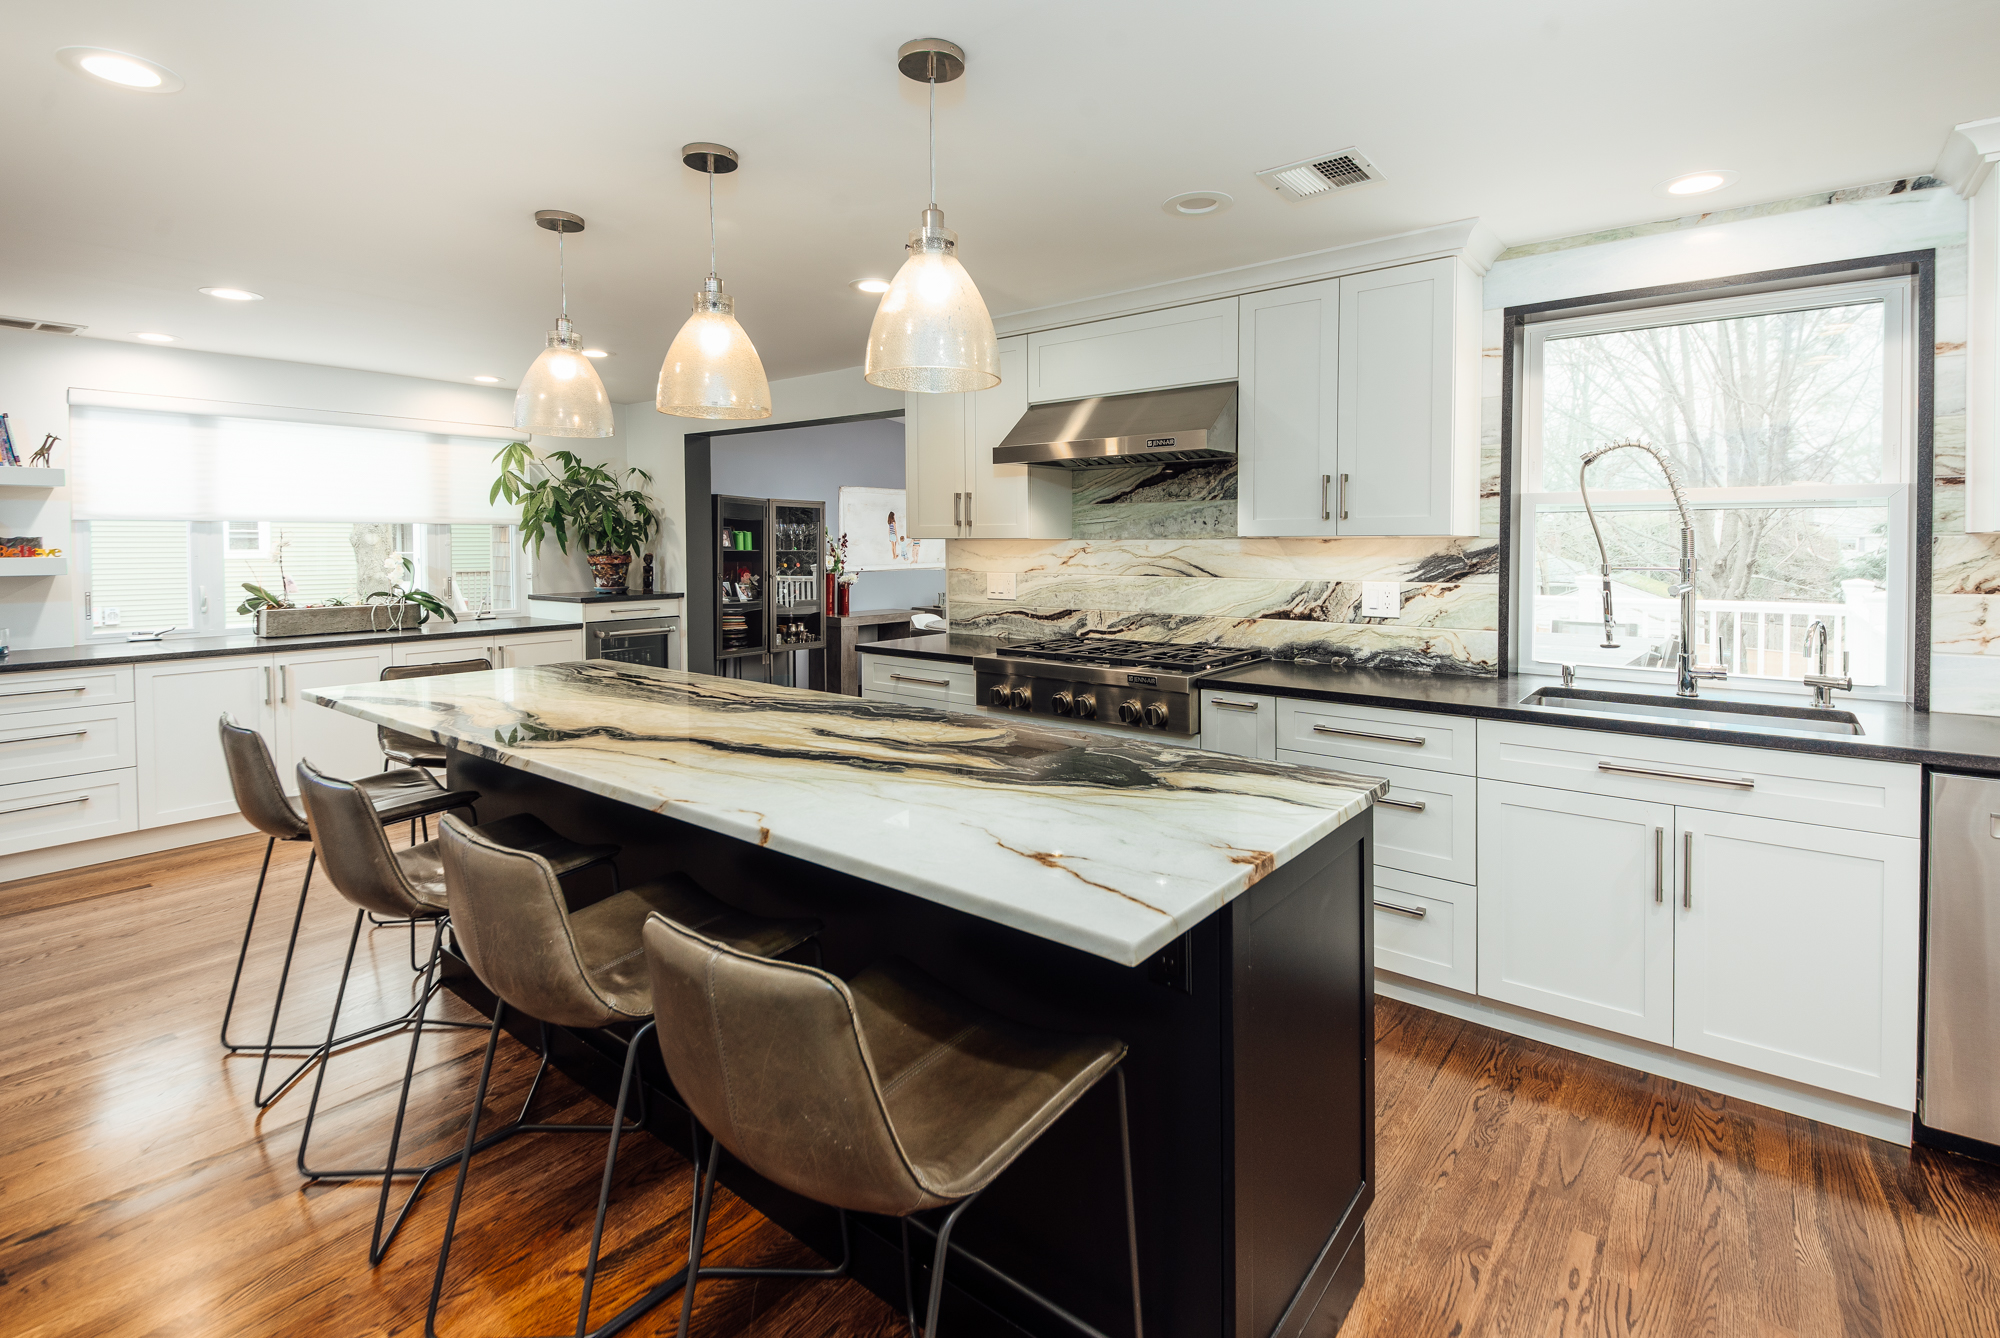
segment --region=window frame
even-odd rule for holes
[[[1537,511],[1547,505],[1577,505],[1578,492],[1540,492],[1543,461],[1543,359],[1549,338],[1662,327],[1873,301],[1883,302],[1883,482],[1767,487],[1690,487],[1685,490],[1693,509],[1818,503],[1880,503],[1888,515],[1888,611],[1884,685],[1855,688],[1856,698],[1914,701],[1921,677],[1916,665],[1917,626],[1924,566],[1917,553],[1929,530],[1917,513],[1929,490],[1919,486],[1925,436],[1917,413],[1925,398],[1920,358],[1927,276],[1919,272],[1886,272],[1867,261],[1868,267],[1848,276],[1824,272],[1796,283],[1712,288],[1703,293],[1568,304],[1574,315],[1552,310],[1520,323],[1509,354],[1519,360],[1515,372],[1514,447],[1510,473],[1509,542],[1511,621],[1508,668],[1514,673],[1556,675],[1561,662],[1534,658]],[[1591,500],[1600,511],[1628,507],[1671,508],[1671,493],[1663,488],[1642,490],[1592,489]],[[1655,685],[1670,681],[1672,669],[1579,665],[1598,680]],[[1803,696],[1809,691],[1800,680],[1761,678],[1733,678],[1727,686],[1741,690]]]

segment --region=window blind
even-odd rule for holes
[[[513,524],[518,509],[487,500],[498,467],[491,460],[500,443],[489,438],[370,426],[72,404],[71,499],[75,519],[223,521],[234,520]]]

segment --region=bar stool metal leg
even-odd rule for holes
[[[246,962],[276,842],[276,837],[269,837],[263,859],[236,964],[219,1034],[222,1048],[231,1053],[254,1051],[267,1054],[273,1049],[288,1051],[304,1051],[316,1049],[318,1042],[284,1043],[273,1046],[268,1035],[265,1043],[234,1042],[227,1035]],[[296,942],[298,922],[295,917],[292,939],[287,948],[287,961]],[[282,984],[273,1008],[273,1018],[282,1003],[283,991]],[[310,884],[309,876],[300,893],[301,907]]]
[[[848,1217],[845,1209],[837,1209],[842,1251],[840,1261],[831,1267],[815,1269],[760,1266],[700,1266],[700,1260],[716,1178],[724,1151],[719,1141],[711,1137],[705,1174],[700,1151],[700,1125],[691,1118],[695,1175],[694,1218],[691,1228],[687,1287],[684,1293],[679,1333],[685,1335],[691,1316],[695,1283],[702,1278],[776,1277],[808,1279],[845,1277],[848,1273],[852,1259]]]

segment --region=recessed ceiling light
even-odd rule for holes
[[[868,294],[880,294],[888,291],[891,285],[889,281],[879,278],[864,278],[853,281],[850,286],[860,292]]]
[[[202,287],[198,291],[206,295],[233,301],[254,301],[263,300],[262,295],[251,291],[228,287]]]
[[[157,63],[129,53],[87,46],[72,46],[58,49],[55,54],[59,61],[80,73],[134,91],[154,93],[170,93],[180,91],[185,85],[180,77]]]
[[[175,336],[168,334],[152,332],[134,332],[132,337],[142,341],[157,343],[175,342]]]
[[[1194,191],[1180,194],[1165,201],[1161,206],[1164,212],[1179,216],[1204,216],[1224,212],[1233,205],[1233,196],[1217,191]]]
[[[500,380],[498,376],[484,375],[477,375],[470,378],[476,382],[486,384],[497,384]]]
[[[596,348],[589,348],[581,350],[584,357],[596,359],[603,358],[611,356],[609,352],[605,350]]]
[[[1658,189],[1667,195],[1680,196],[1708,193],[1732,184],[1738,179],[1738,172],[1724,170],[1704,170],[1680,175],[1662,184]]]

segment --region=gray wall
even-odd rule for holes
[[[825,501],[829,533],[838,535],[838,492],[841,487],[902,488],[905,483],[902,420],[884,419],[715,437],[711,453],[711,488],[716,494]],[[851,606],[857,611],[931,604],[945,587],[945,571],[859,572]]]

